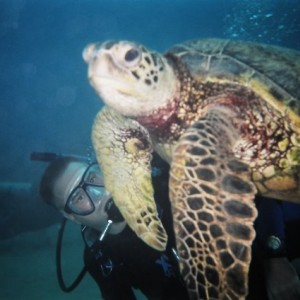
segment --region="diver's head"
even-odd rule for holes
[[[40,187],[40,193],[45,202],[57,209],[67,218],[83,225],[102,231],[105,227],[108,221],[110,211],[112,207],[112,201],[110,193],[105,190],[101,173],[97,164],[89,164],[86,160],[69,157],[60,157],[50,163],[41,180]],[[112,225],[109,232],[115,235],[124,229],[126,223],[117,218]]]

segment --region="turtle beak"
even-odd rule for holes
[[[97,78],[106,79],[113,79],[112,73],[113,75],[112,60],[111,55],[106,47],[106,43],[93,43],[86,46],[83,51],[82,55],[84,60],[88,66],[88,77],[91,83]]]
[[[94,43],[90,43],[92,44],[88,44],[84,49],[82,54],[84,61],[88,64],[97,57],[98,53],[101,48],[101,45]]]

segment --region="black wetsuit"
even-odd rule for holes
[[[265,300],[269,299],[267,295],[266,285],[263,264],[263,260],[276,257],[286,257],[290,260],[297,258],[299,258],[300,246],[298,230],[300,223],[300,205],[293,203],[260,197],[256,197],[256,206],[258,210],[258,216],[255,222],[256,237],[252,246],[252,259],[250,267],[249,280],[249,294],[246,300]],[[267,247],[267,241],[269,236],[275,236],[281,241],[282,245],[277,251],[273,250]]]
[[[84,257],[86,266],[88,264],[88,271],[98,284],[103,298],[110,300],[119,300],[136,299],[132,288],[140,289],[148,299],[183,300],[188,299],[187,293],[179,274],[178,264],[171,248],[175,248],[175,244],[170,206],[168,199],[168,183],[166,165],[159,169],[160,174],[153,177],[153,183],[155,190],[155,197],[160,217],[169,237],[167,248],[166,252],[160,252],[153,249],[144,243],[128,226],[118,235],[106,235],[105,239],[101,242],[97,242],[93,247],[86,247]]]

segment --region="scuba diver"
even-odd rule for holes
[[[168,165],[158,157],[154,155],[152,177],[155,193],[155,198],[160,217],[168,234],[169,238],[166,252],[159,252],[144,244],[126,224],[109,193],[105,190],[100,169],[96,163],[92,163],[86,158],[75,156],[62,156],[50,153],[34,153],[32,159],[45,161],[50,163],[41,179],[40,188],[40,193],[44,201],[62,213],[66,219],[70,220],[83,225],[82,233],[86,245],[84,253],[85,268],[70,287],[66,287],[63,281],[60,265],[60,238],[58,244],[57,253],[58,261],[57,268],[60,287],[66,292],[73,290],[87,271],[94,279],[98,285],[103,298],[111,300],[136,299],[132,288],[140,289],[148,299],[188,299],[188,295],[180,276],[175,248],[175,243],[170,205],[168,199]],[[299,256],[300,251],[296,231],[300,222],[300,205],[256,197],[256,204],[258,211],[258,217],[255,223],[255,227],[257,235],[253,245],[253,259],[250,266],[249,283],[249,294],[246,300],[295,300],[300,299],[300,283],[296,272],[290,261]]]
[[[170,238],[165,252],[160,252],[151,248],[140,239],[136,235],[127,225],[113,201],[109,192],[105,190],[100,170],[97,163],[90,163],[87,159],[71,156],[50,155],[50,163],[43,174],[40,184],[40,193],[44,201],[60,212],[67,219],[81,224],[85,244],[84,259],[85,267],[72,287],[65,287],[63,280],[60,265],[58,263],[58,277],[61,288],[67,292],[72,291],[87,271],[94,279],[98,285],[103,299],[114,300],[122,300],[136,299],[133,289],[139,289],[149,299],[181,299],[188,299],[188,294],[179,274],[178,261],[176,254],[171,212],[168,197],[168,178],[164,178],[162,170],[168,165],[158,168],[153,165],[153,182],[155,190],[155,197],[160,217]],[[60,261],[60,249],[56,254]],[[48,160],[40,157],[33,160]]]

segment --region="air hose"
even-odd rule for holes
[[[74,290],[80,283],[87,272],[87,268],[85,265],[82,269],[77,277],[73,282],[71,285],[67,286],[63,278],[61,264],[61,254],[63,235],[67,219],[63,217],[58,235],[58,236],[56,248],[56,267],[58,282],[60,287],[62,291],[68,293]]]

